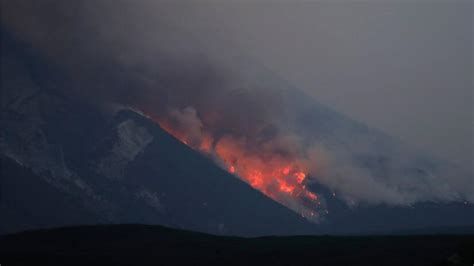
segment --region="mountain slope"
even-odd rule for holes
[[[330,212],[320,224],[310,224],[293,212],[276,203],[223,170],[210,159],[189,148],[165,132],[149,119],[132,110],[112,111],[101,105],[97,107],[94,97],[77,98],[71,91],[87,87],[89,92],[104,86],[123,88],[145,86],[130,73],[130,68],[105,60],[93,70],[97,77],[83,80],[65,71],[38,51],[8,34],[2,31],[2,90],[0,152],[15,165],[0,173],[10,181],[1,188],[6,191],[13,187],[14,194],[5,194],[12,199],[2,198],[2,202],[15,202],[5,206],[0,215],[7,218],[0,221],[0,228],[7,232],[31,228],[87,223],[137,223],[158,224],[219,234],[250,235],[323,233],[357,233],[390,232],[420,227],[468,225],[474,224],[473,204],[445,203],[445,198],[432,198],[433,190],[444,192],[445,182],[436,187],[430,180],[433,174],[451,172],[455,178],[464,177],[464,173],[447,163],[407,151],[391,138],[320,105],[296,90],[286,88],[286,84],[266,72],[257,82],[257,86],[281,88],[287,109],[282,117],[282,121],[293,121],[299,132],[322,144],[336,157],[335,164],[329,166],[330,176],[314,176],[314,183],[307,184],[314,191],[321,191]],[[38,188],[35,195],[14,182],[22,171],[28,171],[22,186],[29,184]],[[45,210],[33,215],[16,213],[15,205],[25,205],[28,210]],[[432,203],[409,204],[418,195],[427,194]],[[38,208],[42,201],[35,200],[40,195],[53,195],[46,208]],[[366,199],[370,204],[350,205],[352,197]],[[56,210],[54,202],[64,202],[63,208]],[[387,199],[395,199],[396,207],[386,203]],[[383,190],[387,183],[398,190]],[[259,67],[245,65],[242,72]],[[457,201],[460,193],[447,194]],[[64,209],[70,205],[77,215]],[[189,85],[185,79],[181,87]],[[42,221],[29,223],[30,219]],[[464,192],[471,188],[467,185]]]
[[[98,215],[84,208],[80,202],[72,196],[51,186],[40,177],[31,172],[29,169],[22,167],[11,159],[0,156],[1,171],[0,188],[0,212],[1,216],[0,229],[0,233],[47,227],[83,224],[96,224],[106,221]]]
[[[207,232],[243,235],[278,234],[295,234],[310,233],[314,228],[304,219],[222,170],[211,161],[185,146],[145,118],[131,111],[122,111],[92,134],[91,130],[85,145],[79,146],[71,133],[67,134],[63,131],[72,131],[81,136],[81,131],[88,128],[87,124],[77,122],[73,125],[67,122],[75,119],[69,115],[82,117],[76,108],[73,112],[56,113],[54,120],[43,122],[42,127],[35,129],[45,136],[41,149],[24,151],[15,149],[27,139],[21,138],[15,141],[8,139],[3,151],[7,157],[17,160],[6,159],[2,172],[2,190],[9,192],[2,195],[2,225],[4,232],[18,230],[74,224],[109,222],[120,223],[127,222],[161,224]],[[120,143],[131,138],[141,138],[140,132],[147,132],[148,143],[136,152],[136,157],[126,160],[120,155],[133,153],[134,149]],[[35,212],[35,214],[11,214],[22,206]],[[93,213],[92,219],[85,219],[81,212]],[[111,174],[106,168],[121,169],[120,173]],[[62,138],[49,135],[48,131],[67,136]],[[10,124],[9,131],[22,129]],[[22,225],[22,221],[33,220],[32,224]],[[27,168],[21,167],[17,162],[24,164]],[[28,192],[28,188],[32,188],[35,193]]]
[[[309,232],[316,229],[299,216],[279,204],[274,202],[214,164],[210,159],[200,155],[163,131],[151,121],[130,111],[125,111],[118,114],[112,124],[125,125],[148,131],[154,140],[134,160],[127,164],[119,180],[123,185],[129,188],[134,188],[145,197],[154,194],[167,218],[174,226],[208,232],[217,232],[229,234],[250,235],[261,234],[265,232],[272,234],[285,231],[297,233]],[[103,135],[112,136],[112,131]]]
[[[187,147],[164,131],[149,119],[129,110],[113,113],[105,113],[92,104],[58,93],[55,88],[60,87],[75,86],[62,72],[10,36],[2,35],[2,73],[2,113],[1,126],[4,130],[0,140],[0,150],[5,159],[5,166],[2,170],[2,203],[0,227],[4,233],[25,229],[88,223],[140,223],[159,224],[219,234],[246,235],[315,233],[316,228],[300,216],[275,202],[223,170],[212,161]],[[20,207],[29,210],[20,213]]]

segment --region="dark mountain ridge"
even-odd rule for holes
[[[79,265],[90,264],[113,265],[231,265],[306,265],[316,263],[320,265],[471,265],[474,258],[474,235],[424,235],[402,236],[370,236],[360,237],[338,236],[300,236],[278,237],[272,236],[253,238],[225,237],[148,225],[118,225],[104,226],[87,226],[31,231],[10,235],[0,236],[0,259],[9,265],[22,265],[31,262],[53,265]]]

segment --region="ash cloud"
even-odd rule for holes
[[[23,0],[3,2],[2,30],[12,34],[54,66],[56,71],[70,79],[66,86],[52,86],[59,92],[99,104],[116,103],[133,107],[158,117],[169,119],[191,135],[193,142],[200,142],[203,136],[203,127],[216,140],[227,138],[243,140],[248,151],[265,151],[296,158],[304,163],[309,172],[312,182],[329,188],[345,199],[348,204],[358,203],[408,205],[424,201],[446,202],[451,201],[474,201],[473,173],[464,172],[455,166],[417,153],[375,131],[341,116],[314,102],[272,75],[270,71],[238,53],[224,41],[200,36],[200,32],[188,32],[162,20],[160,14],[171,12],[182,15],[176,5],[165,2],[137,1],[74,1],[74,3],[54,0],[42,1]]]

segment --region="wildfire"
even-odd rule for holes
[[[316,211],[320,208],[320,203],[317,195],[307,189],[305,183],[307,175],[307,170],[304,164],[300,162],[295,158],[286,156],[266,150],[249,150],[246,140],[226,136],[215,139],[201,127],[198,134],[193,134],[185,129],[175,125],[167,119],[161,119],[151,116],[152,119],[160,125],[160,127],[188,146],[204,154],[216,159],[220,165],[230,173],[238,177],[267,196],[279,202],[289,208],[299,213],[307,219],[317,221],[319,215]]]

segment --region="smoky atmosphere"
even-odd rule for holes
[[[474,199],[473,14],[473,1],[400,0],[364,1],[327,1],[231,0],[226,1],[96,0],[1,0],[0,265],[29,265],[31,261],[48,265],[80,265],[95,263],[106,265],[268,265],[472,265],[474,261]]]

